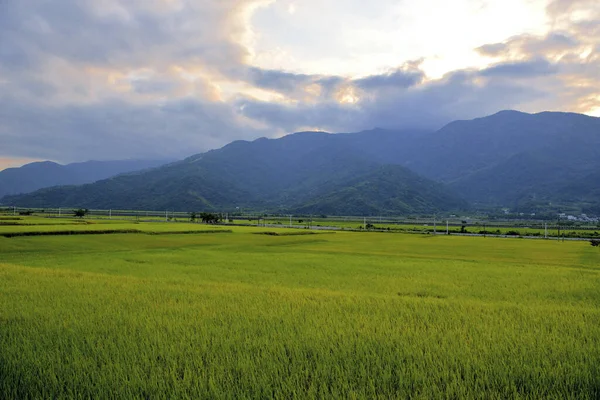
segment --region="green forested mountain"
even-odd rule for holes
[[[464,210],[468,208],[468,203],[442,185],[422,177],[401,166],[393,165],[386,165],[371,169],[348,180],[331,186],[328,191],[292,208],[295,213],[331,214],[358,215],[421,214],[452,210]]]
[[[396,140],[395,146],[381,145],[386,140],[362,141],[361,146],[381,162],[402,165],[430,179],[446,184],[477,208],[499,206],[528,211],[542,210],[549,205],[561,204],[581,206],[583,211],[591,212],[600,205],[600,197],[593,195],[594,189],[600,187],[600,176],[595,172],[600,171],[600,118],[570,113],[549,113],[529,114],[513,111],[504,111],[494,115],[469,121],[456,121],[435,132],[415,134],[403,132],[377,132],[378,136],[393,135]]]
[[[550,162],[571,163],[579,170],[591,170],[600,160],[600,119],[579,114],[565,113],[551,113],[529,114],[512,111],[504,111],[488,117],[467,121],[456,121],[429,135],[422,136],[423,140],[417,143],[403,162],[419,173],[436,180],[451,182],[467,179],[470,174],[507,162],[510,158],[520,154],[534,153]]]
[[[561,113],[526,114],[514,111],[504,111],[488,117],[467,121],[456,121],[435,132],[375,130],[353,133],[331,134],[320,132],[302,132],[275,139],[259,139],[252,142],[236,141],[222,148],[193,156],[181,161],[149,171],[111,178],[90,185],[44,189],[28,195],[5,197],[1,203],[35,207],[64,206],[100,208],[203,210],[248,209],[281,212],[334,214],[387,214],[426,213],[465,209],[468,203],[476,208],[503,207],[532,210],[552,204],[577,204],[585,211],[599,210],[600,162],[600,119],[577,114]]]
[[[237,141],[217,150],[193,156],[187,159],[145,172],[122,175],[83,186],[67,186],[44,189],[25,196],[7,197],[3,202],[32,207],[66,206],[92,208],[200,210],[232,210],[237,208],[281,212],[343,214],[367,214],[428,212],[466,208],[467,204],[440,184],[418,176],[402,166],[382,166],[345,141],[343,137],[320,132],[302,132],[275,140],[261,139],[251,142]]]

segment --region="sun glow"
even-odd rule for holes
[[[41,161],[40,159],[24,158],[16,158],[4,157],[0,157],[0,171],[1,171],[8,168],[20,167],[24,165],[32,162]]]
[[[336,96],[337,101],[342,104],[353,104],[358,103],[360,99],[354,88],[352,86],[348,86],[339,90]]]
[[[484,68],[490,61],[479,55],[474,49],[484,44],[500,42],[512,36],[524,33],[535,34],[544,34],[548,28],[545,13],[546,1],[534,0],[525,2],[521,0],[506,0],[502,2],[486,2],[482,5],[470,0],[458,0],[451,2],[442,2],[438,0],[424,0],[420,2],[404,2],[400,5],[393,0],[383,0],[369,8],[358,2],[352,2],[340,8],[331,4],[322,7],[318,0],[306,0],[300,9],[290,0],[273,2],[264,7],[258,8],[251,20],[252,30],[256,35],[250,49],[252,65],[268,69],[281,69],[310,74],[326,74],[351,77],[375,74],[381,70],[395,67],[409,60],[424,59],[423,67],[429,77],[438,78],[450,71],[461,68]],[[345,24],[330,24],[331,20],[344,20]],[[279,49],[276,55],[273,49]]]

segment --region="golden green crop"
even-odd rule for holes
[[[232,233],[216,234],[157,235],[133,234],[0,238],[0,397],[5,398],[402,398],[600,398],[600,251],[584,242],[530,241],[526,240],[343,232],[306,235],[255,235],[275,229],[234,227]],[[117,225],[150,231],[206,228],[197,224],[121,224]]]

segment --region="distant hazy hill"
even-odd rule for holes
[[[19,168],[10,168],[0,171],[0,198],[5,195],[27,193],[43,188],[60,185],[74,185],[94,182],[98,180],[119,174],[156,167],[164,164],[168,161],[148,160],[122,160],[120,161],[92,161],[62,165],[50,161],[30,163]]]
[[[562,113],[527,114],[514,111],[504,111],[494,115],[469,121],[455,121],[435,132],[374,130],[355,133],[331,134],[319,132],[302,132],[271,140],[262,138],[252,142],[237,141],[217,150],[193,156],[185,160],[141,174],[117,177],[81,187],[66,187],[46,189],[29,195],[3,198],[2,203],[26,206],[78,206],[94,208],[122,208],[196,210],[217,210],[239,208],[271,211],[336,214],[420,213],[464,209],[467,201],[478,208],[502,206],[533,210],[557,203],[581,206],[584,211],[599,210],[600,164],[600,119],[578,114]]]

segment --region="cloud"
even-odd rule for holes
[[[557,67],[546,60],[542,59],[536,59],[536,60],[516,62],[502,63],[489,67],[481,71],[479,75],[486,77],[508,77],[514,79],[536,77],[536,76],[553,74],[558,71]]]
[[[194,153],[217,147],[241,137],[267,136],[270,132],[253,125],[252,121],[245,121],[243,116],[235,113],[229,105],[190,98],[183,98],[152,105],[143,104],[137,105],[117,100],[108,101],[92,105],[74,105],[54,109],[41,106],[24,106],[18,103],[0,102],[0,120],[9,122],[0,128],[1,149],[10,149],[13,156],[27,155],[32,158],[47,158],[57,160],[72,160],[102,157],[106,159],[139,158],[149,157],[156,158],[184,157]]]
[[[305,87],[318,82],[321,77],[316,75],[298,74],[277,70],[267,70],[255,67],[249,67],[246,72],[245,76],[239,77],[259,88],[272,90],[284,94],[292,94],[297,93],[305,88]]]
[[[259,88],[271,90],[295,100],[328,101],[335,100],[343,102],[344,96],[349,96],[352,90],[361,91],[367,94],[383,90],[405,89],[420,84],[425,78],[424,72],[418,68],[418,64],[408,63],[402,66],[383,73],[355,79],[337,76],[300,74],[276,70],[267,70],[254,67],[250,67],[242,78]]]
[[[5,0],[0,18],[3,33],[0,37],[3,59],[20,68],[38,68],[48,57],[65,59],[73,62],[107,66],[157,65],[175,62],[192,62],[197,59],[208,65],[219,65],[223,62],[241,61],[248,51],[234,39],[244,34],[243,11],[252,1],[223,0],[217,5],[213,2],[201,1],[193,2],[154,0],[129,2],[113,0],[99,2],[92,0],[63,0],[57,3],[40,0]]]
[[[505,43],[495,43],[493,44],[487,44],[480,47],[476,49],[479,53],[485,56],[495,57],[500,56],[505,54],[509,46]]]
[[[576,50],[582,46],[583,42],[576,37],[567,32],[551,32],[544,36],[538,36],[526,34],[513,37],[502,43],[487,44],[476,49],[476,51],[485,56],[504,59],[519,59],[537,57],[548,57],[558,59],[565,54]]]
[[[551,0],[547,7],[547,12],[550,17],[555,20],[565,20],[563,19],[571,20],[574,18],[596,17],[599,12],[600,14],[600,6],[596,0]]]
[[[425,78],[425,73],[414,66],[411,71],[403,68],[399,68],[380,75],[373,75],[363,78],[355,80],[353,83],[361,89],[366,90],[378,89],[391,87],[400,88],[406,88],[414,86],[422,82]]]
[[[251,8],[261,4],[259,0],[196,1],[192,2],[172,0],[120,1],[67,0],[51,3],[41,0],[3,0],[0,6],[0,154],[13,157],[38,157],[69,161],[92,158],[170,155],[182,156],[220,146],[236,138],[264,134],[259,124],[236,115],[231,105],[223,103],[218,82],[233,74],[243,66],[249,50],[241,43],[248,33],[247,14]]]
[[[462,68],[435,79],[426,75],[423,58],[415,61],[397,60],[396,66],[361,76],[307,73],[253,65],[253,10],[272,2],[268,0],[139,0],[63,0],[55,3],[42,0],[0,0],[0,157],[43,159],[66,161],[139,157],[181,157],[220,146],[237,139],[253,139],[260,136],[275,137],[285,133],[314,127],[331,131],[350,131],[380,127],[396,128],[409,127],[435,129],[454,119],[474,118],[512,107],[526,111],[559,110],[585,112],[600,107],[600,94],[596,86],[600,78],[600,12],[596,1],[551,1],[547,7],[550,29],[541,35],[522,34],[476,47],[478,55],[489,61],[487,66]],[[293,18],[309,15],[311,5],[302,3]],[[337,10],[333,3],[327,6],[328,13]]]
[[[458,116],[462,118],[472,118],[494,112],[500,109],[515,108],[534,100],[546,97],[548,93],[542,90],[532,90],[528,85],[514,82],[500,82],[493,79],[483,79],[478,71],[461,71],[446,75],[443,79],[417,85],[406,86],[385,86],[386,90],[377,92],[369,91],[364,98],[355,103],[342,103],[331,100],[316,104],[309,102],[302,102],[286,104],[267,102],[249,98],[239,99],[238,104],[241,113],[249,118],[275,124],[289,131],[295,127],[315,127],[331,131],[346,131],[368,129],[376,126],[386,128],[423,128],[436,129]],[[345,82],[350,85],[365,85],[362,80]],[[385,81],[387,75],[381,75],[381,81]]]

